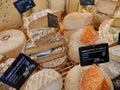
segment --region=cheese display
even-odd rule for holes
[[[46,0],[33,0],[35,4],[35,5],[36,6],[31,9],[33,13],[34,12],[35,12],[49,8],[48,7],[48,1]]]
[[[113,87],[112,81],[111,81],[109,77],[105,72],[100,70],[99,67],[94,64],[95,65],[84,67],[82,67],[78,65],[71,69],[68,73],[65,79],[65,90],[114,90]]]
[[[117,6],[117,3],[113,1],[107,0],[99,0],[96,4],[96,10],[99,12],[110,15],[114,15],[113,14]]]
[[[61,10],[59,11],[65,12],[65,3],[66,5],[65,0],[59,0],[61,1],[57,0],[48,0],[49,6],[50,9],[57,10]]]
[[[113,60],[118,61],[116,62],[120,62],[120,45],[115,45],[117,46],[110,47],[109,50],[110,59]]]
[[[14,8],[13,2],[15,2],[15,0],[1,0],[0,3],[0,31],[3,31],[4,30],[16,28],[17,29],[21,27],[22,25],[22,20],[21,16],[15,7]],[[13,18],[14,17],[16,18]]]
[[[109,44],[110,45],[118,41],[118,36],[120,31],[118,27],[113,27],[112,24],[114,20],[114,18],[112,19],[105,20],[100,26],[99,29],[99,33],[102,37],[106,38],[105,39]]]
[[[28,55],[37,62],[39,63],[42,68],[55,68],[57,69],[63,65],[64,65],[65,61],[66,63],[67,57],[67,48],[65,44],[66,44],[66,40],[58,33],[55,33],[54,30],[53,30],[46,28],[41,28],[37,29],[32,29],[31,31],[32,39],[34,42],[35,43],[29,42],[28,42],[24,51],[25,54]]]
[[[91,31],[95,33],[95,37],[93,37],[93,41],[90,42],[89,44],[81,42],[80,39],[81,36],[83,42],[84,40],[85,42],[89,40],[91,38],[92,39],[92,37],[88,36],[90,37],[87,37],[87,33],[89,36],[89,33],[87,32],[82,32],[84,31],[84,27],[83,29],[76,30],[78,31],[72,34],[68,45],[69,49],[68,53],[70,60],[71,60],[77,63],[80,63],[80,59],[78,50],[79,48],[80,47],[90,45],[103,43],[107,43],[106,42],[102,36],[99,36],[98,33],[97,35],[95,31]],[[83,35],[83,36],[80,35],[84,34]],[[87,25],[86,27],[88,27]]]
[[[25,42],[26,42],[26,38],[25,34],[21,31],[20,30],[10,29],[12,30],[8,30],[0,32],[0,54],[6,56],[8,58],[12,57],[13,58],[17,57],[17,54],[18,56],[21,51],[23,47]]]

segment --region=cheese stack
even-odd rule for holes
[[[24,90],[34,90],[32,89],[37,90],[61,90],[62,89],[63,81],[62,83],[62,78],[59,73],[52,69],[44,69],[40,71],[31,76],[27,83],[27,84]]]
[[[11,58],[15,57],[13,58],[17,57],[17,54],[18,56],[21,51],[25,42],[26,42],[26,38],[24,33],[23,32],[19,30],[11,29],[12,30],[8,30],[0,32],[0,54],[6,56],[8,58],[13,57]]]
[[[0,31],[1,31],[9,29],[17,28],[17,29],[21,27],[22,25],[22,20],[21,16],[15,7],[14,8],[13,2],[17,1],[15,0],[0,0]]]
[[[41,28],[37,29],[32,29],[31,32],[32,40],[30,40],[30,41],[26,43],[26,48],[25,46],[24,53],[29,56],[31,56],[29,57],[39,63],[41,68],[53,68],[58,70],[59,69],[66,63],[67,59],[67,53],[66,40],[59,34],[61,33],[55,33],[55,31],[51,29],[47,28]]]
[[[88,12],[80,13],[82,12],[75,12],[71,13],[66,16],[65,17],[63,21],[64,35],[64,36],[68,38],[68,41],[70,37],[72,33],[73,33],[78,29],[82,28],[87,25],[90,24],[91,24],[92,18],[92,14]]]

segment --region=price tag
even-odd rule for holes
[[[17,0],[17,1],[13,3],[15,7],[16,7],[20,14],[21,12],[21,14],[27,11],[35,6],[35,2],[34,4],[33,0]]]
[[[94,0],[80,0],[80,5],[94,5]]]
[[[118,44],[120,44],[120,34],[119,32]]]
[[[52,14],[48,13],[47,17],[48,15],[48,27],[51,27],[58,28],[58,17]]]
[[[93,45],[82,47],[79,48],[80,62],[81,66],[91,65],[95,63],[97,64],[100,63],[108,62],[109,60],[109,50],[108,52],[109,48],[108,50],[108,44],[106,43],[104,44]]]
[[[38,65],[35,61],[31,60],[28,56],[25,56],[22,52],[15,60],[11,65],[5,72],[1,77],[0,80],[4,83],[12,87],[17,89],[18,90],[22,87],[22,86],[32,73],[37,67]]]

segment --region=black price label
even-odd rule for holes
[[[118,44],[120,44],[120,34],[119,32]]]
[[[15,60],[11,65],[5,72],[2,76],[1,79],[2,82],[12,87],[17,89],[18,90],[20,89],[25,82],[36,68],[37,68],[38,64],[34,61],[32,60],[27,56],[21,53]]]
[[[94,0],[80,0],[80,5],[94,5]]]
[[[58,28],[58,17],[52,14],[48,13],[48,27],[53,27]]]
[[[104,44],[93,45],[82,47],[80,47],[79,50],[81,66],[91,65],[95,63],[97,64],[100,63],[108,62],[109,60],[109,50],[108,52],[109,48],[108,50],[108,44],[106,43]]]
[[[34,7],[35,6],[35,2],[34,4],[33,0],[17,0],[17,1],[13,3],[15,7],[16,7],[19,12],[20,14],[21,12],[21,14]]]

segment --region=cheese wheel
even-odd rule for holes
[[[66,16],[65,17],[63,21],[63,28],[68,30],[75,29],[82,28],[87,25],[91,23],[92,18],[92,14],[88,12],[80,13],[82,12],[75,12],[71,13]]]
[[[49,8],[48,7],[48,1],[46,0],[33,0],[36,6],[31,9],[33,13],[34,12],[35,12]]]
[[[25,88],[23,89],[26,90],[61,90],[62,89],[63,81],[62,83],[62,78],[58,72],[52,69],[44,69],[32,75],[29,79]]]
[[[17,1],[15,0],[0,0],[0,31],[7,30],[7,29],[20,28],[22,25],[22,20],[21,16],[13,4],[13,2]]]
[[[90,66],[86,66],[82,67],[79,65],[77,65],[71,69],[68,73],[65,79],[65,90],[81,90],[80,87],[81,89],[80,85],[80,81],[81,83],[83,73],[87,70],[89,70],[87,69],[91,67]],[[110,90],[113,90],[113,85],[111,80],[107,74],[103,73],[102,73],[104,77],[107,82],[108,86],[109,84]],[[74,77],[74,78],[73,79],[73,77]],[[91,90],[92,90],[92,89],[91,88]]]
[[[9,58],[11,57],[14,58],[12,57],[17,57],[17,56],[21,51],[26,40],[26,38],[23,32],[18,30],[12,29],[11,30],[7,30],[2,32],[0,32],[0,54],[5,56]]]
[[[52,9],[57,10],[61,10],[63,13],[65,10],[65,0],[48,0],[49,4],[49,8]]]

